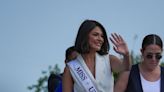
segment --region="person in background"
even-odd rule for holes
[[[112,72],[119,72],[123,71],[131,69],[130,68],[131,62],[128,48],[125,42],[121,36],[115,33],[114,33],[110,39],[114,45],[114,49],[115,51],[123,56],[123,62],[118,58],[115,56],[108,53],[109,49],[109,44],[105,28],[98,22],[94,20],[85,20],[81,25],[78,31],[75,43],[75,46],[76,50],[79,54],[75,60],[69,62],[66,67],[65,67],[62,81],[63,83],[63,92],[73,92],[71,91],[78,92],[113,92],[113,88],[114,82]]]
[[[48,92],[54,92],[60,82],[61,78],[61,76],[57,74],[51,73],[48,79]]]
[[[141,51],[142,61],[138,64],[133,65],[131,70],[129,71],[123,72],[118,79],[115,85],[114,92],[164,92],[164,68],[159,65],[160,61],[160,60],[162,57],[163,47],[163,43],[161,39],[158,35],[154,34],[150,34],[146,36],[145,36],[142,43],[142,47],[140,51]]]
[[[48,92],[62,92],[62,77],[63,73],[62,73],[59,75],[51,74],[48,81]],[[76,58],[78,54],[75,49],[74,46],[70,46],[72,47],[67,48],[65,54],[65,64],[72,60]]]

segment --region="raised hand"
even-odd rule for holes
[[[114,47],[113,47],[116,52],[120,54],[125,55],[129,54],[129,51],[127,46],[123,38],[119,35],[115,33],[112,33],[111,36],[113,36],[109,38],[114,45]]]

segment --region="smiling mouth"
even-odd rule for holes
[[[102,46],[102,43],[100,42],[98,42],[97,45]]]
[[[95,45],[101,47],[103,45],[101,44],[97,44]]]

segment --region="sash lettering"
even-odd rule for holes
[[[80,67],[79,67],[75,69],[77,70],[76,71],[79,76],[82,80],[83,82],[87,77],[83,71],[82,71]]]
[[[76,77],[76,79],[79,79],[76,81],[80,81],[81,84],[79,85],[85,88],[84,89],[87,91],[85,92],[98,92],[96,88],[96,85],[95,85],[87,74],[85,70],[86,69],[82,69],[84,68],[79,64],[79,62],[75,60],[70,62],[69,61],[68,65],[73,73]]]

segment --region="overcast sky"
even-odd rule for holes
[[[64,59],[65,51],[68,47],[73,45],[75,40],[78,29],[81,23],[86,19],[93,19],[98,21],[104,26],[107,31],[108,37],[110,37],[110,34],[116,32],[123,36],[128,45],[129,50],[133,50],[136,54],[140,54],[140,49],[142,40],[144,36],[150,33],[158,34],[164,41],[164,0],[64,0],[4,0],[0,0],[0,92],[30,92],[26,87],[30,85],[35,84],[37,80],[41,75],[41,70],[47,70],[49,65],[58,64],[62,71],[64,67]],[[114,52],[112,48],[110,50],[110,54],[119,55]],[[138,38],[134,39],[135,35]],[[112,46],[112,44],[109,45]]]

